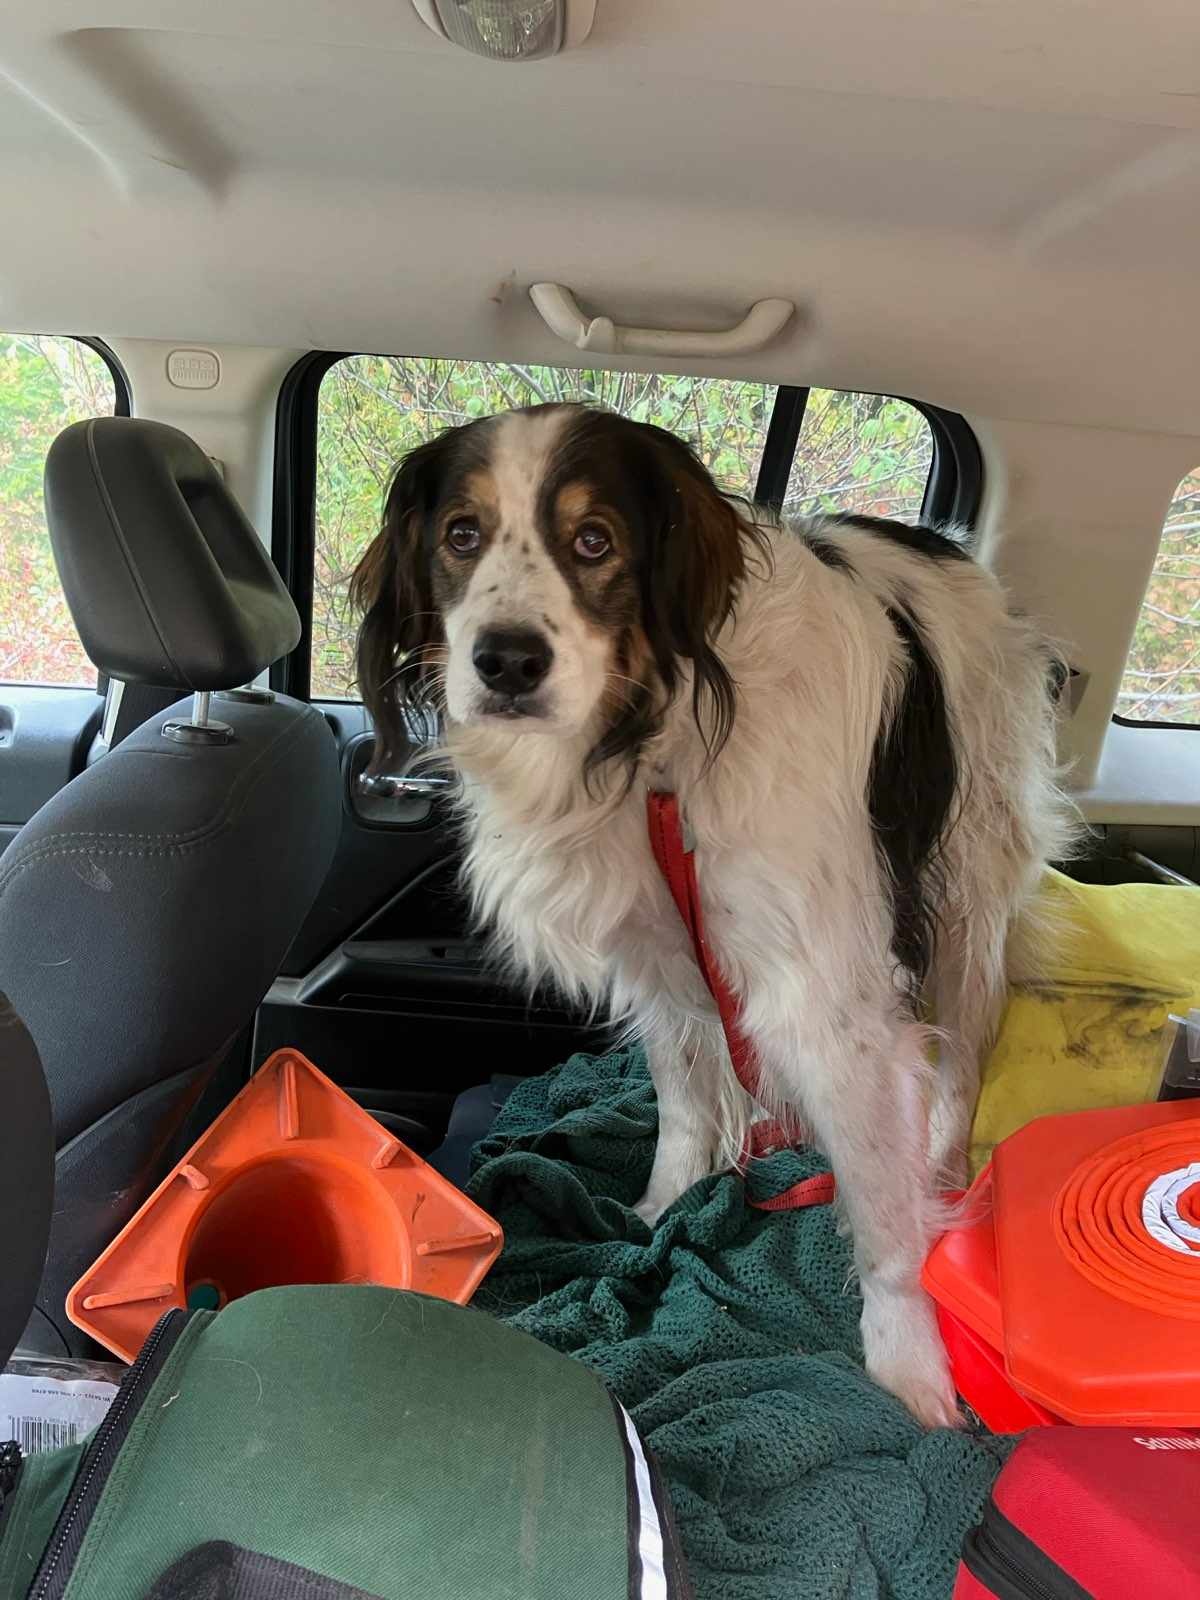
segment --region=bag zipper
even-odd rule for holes
[[[1000,1600],[1094,1600],[1078,1582],[1055,1564],[1050,1556],[1003,1516],[992,1504],[985,1508],[983,1519],[968,1535],[963,1548],[963,1561],[969,1572]],[[1035,1564],[1045,1569],[1053,1569],[1040,1576],[1033,1568]]]
[[[14,1439],[0,1443],[0,1536],[2,1536],[7,1507],[11,1504],[23,1468],[23,1455],[19,1444]]]
[[[84,1455],[28,1593],[27,1600],[62,1600],[86,1533],[110,1473],[129,1434],[146,1393],[153,1384],[189,1319],[189,1313],[175,1308],[161,1318],[150,1333]]]

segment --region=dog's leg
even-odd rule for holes
[[[963,1188],[967,1181],[970,1132],[979,1095],[981,1070],[996,1037],[1007,996],[1005,967],[1006,919],[977,916],[956,940],[947,939],[936,960],[933,981],[935,1020],[943,1034],[930,1108],[930,1162],[935,1183],[950,1188]]]
[[[918,1283],[920,1269],[937,1227],[930,1177],[925,1092],[928,1070],[925,1029],[881,1018],[875,1027],[850,1026],[834,1038],[824,1030],[819,1052],[808,1046],[805,1060],[784,1060],[771,1051],[772,1078],[808,1115],[817,1143],[831,1159],[841,1201],[851,1226],[863,1299],[861,1326],[867,1372],[900,1399],[927,1426],[956,1426],[961,1419],[932,1305]],[[795,1042],[805,1038],[799,1027],[788,1030]]]
[[[733,1076],[723,1056],[723,1039],[719,1027],[682,1021],[676,1030],[658,1020],[642,1027],[641,1033],[658,1102],[659,1128],[655,1157],[648,1188],[635,1210],[651,1225],[693,1184],[716,1169],[722,1141],[721,1114],[724,1075]]]

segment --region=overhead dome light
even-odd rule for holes
[[[593,23],[596,0],[412,0],[419,17],[438,35],[478,56],[497,61],[525,61],[546,58],[585,39]]]

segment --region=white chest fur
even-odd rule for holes
[[[709,1001],[692,956],[690,942],[654,862],[646,829],[644,788],[633,791],[614,807],[597,807],[582,828],[578,814],[521,814],[500,792],[468,788],[466,875],[476,916],[490,929],[501,957],[528,982],[548,979],[573,999],[624,1013],[667,995],[690,1010],[708,1011]]]

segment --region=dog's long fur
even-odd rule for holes
[[[557,405],[485,420],[426,444],[399,466],[381,534],[358,570],[361,686],[376,720],[378,761],[403,752],[405,716],[432,703],[445,718],[446,750],[460,773],[467,879],[476,915],[515,972],[609,1011],[645,1044],[659,1102],[661,1137],[642,1213],[651,1220],[698,1178],[735,1158],[755,1109],[734,1080],[714,1007],[651,853],[644,814],[647,787],[675,791],[692,832],[709,939],[737,995],[757,1053],[767,1111],[803,1118],[831,1159],[856,1245],[868,1370],[930,1424],[954,1420],[954,1394],[918,1273],[934,1224],[935,1175],[960,1178],[980,1063],[1004,1006],[1006,941],[1046,862],[1067,851],[1072,822],[1055,783],[1051,652],[953,538],[860,517],[785,527],[723,498],[689,450],[668,434],[600,412]],[[472,657],[493,628],[533,630],[554,653],[548,676],[531,693],[500,697],[482,683]],[[941,1049],[933,1070],[924,997],[931,1002]],[[447,529],[478,548],[456,555]]]

